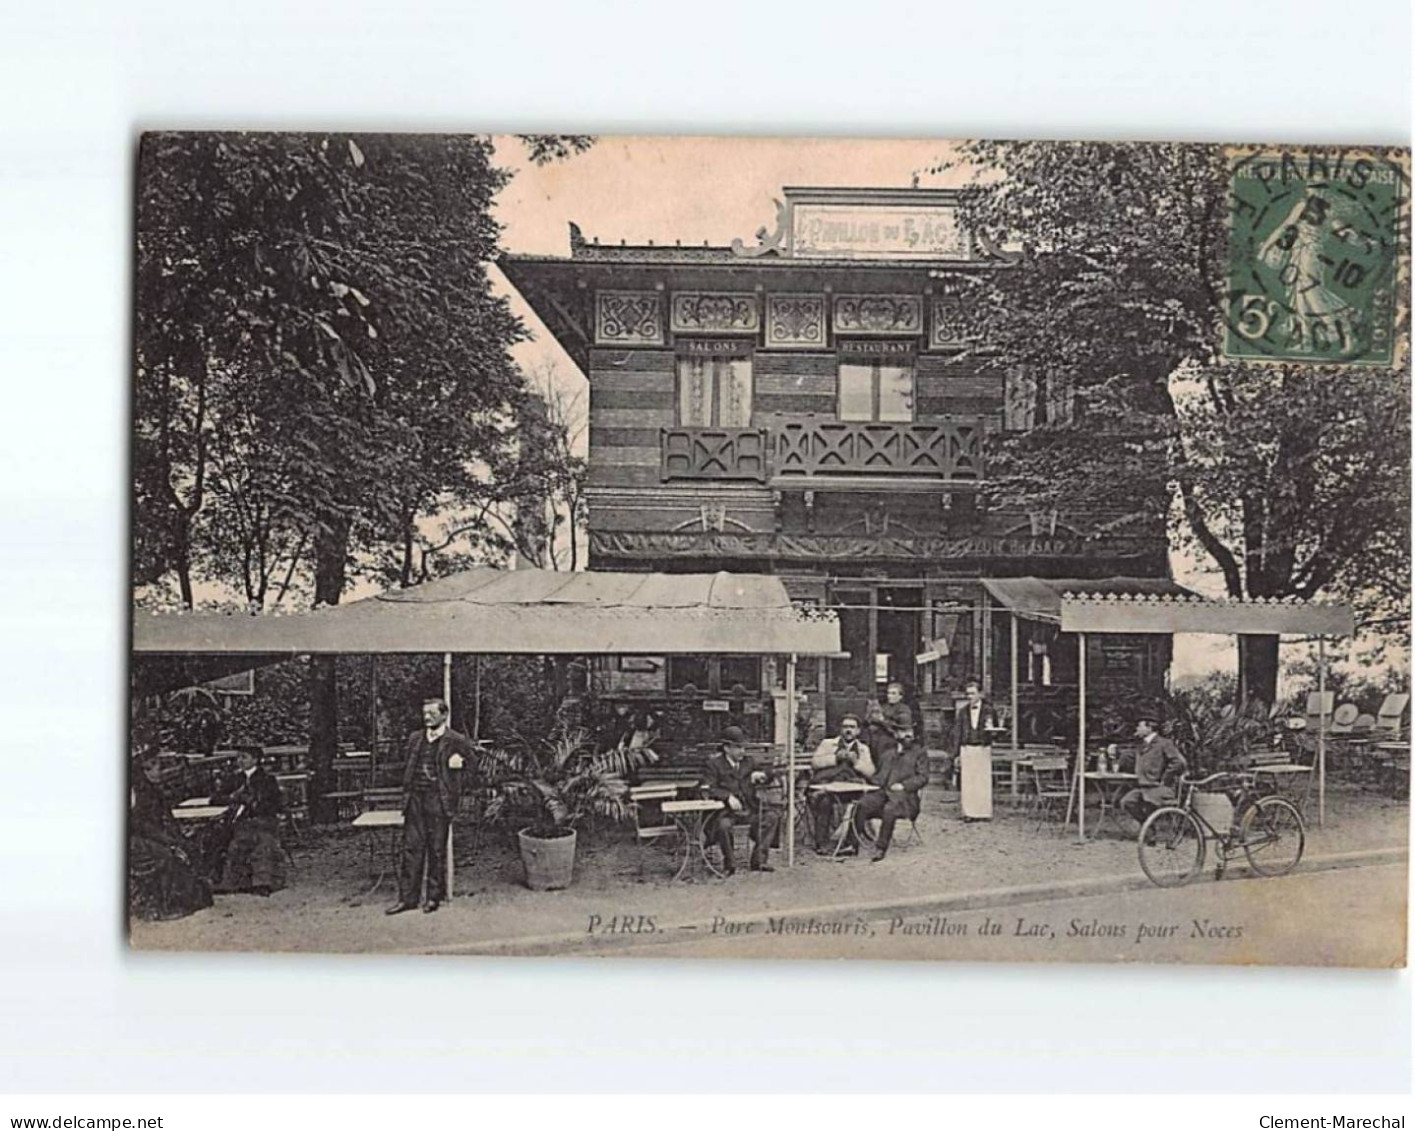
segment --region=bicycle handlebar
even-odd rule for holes
[[[1179,780],[1182,785],[1194,787],[1200,787],[1208,785],[1221,779],[1234,778],[1241,780],[1254,776],[1252,774],[1240,771],[1222,771],[1211,774],[1203,779],[1193,779],[1183,775]]]

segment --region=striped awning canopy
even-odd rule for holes
[[[1296,598],[1218,599],[1195,596],[1135,595],[1079,591],[1062,596],[1061,631],[1103,633],[1199,633],[1229,635],[1258,635],[1351,636],[1354,630],[1354,619],[1350,607],[1335,603],[1304,601]]]
[[[1120,577],[1101,579],[1057,579],[1026,576],[995,579],[982,579],[983,586],[1002,606],[1020,617],[1057,624],[1061,622],[1063,596],[1073,593],[1081,593],[1138,597],[1196,597],[1193,592],[1168,579]]]
[[[779,654],[820,655],[840,652],[839,627],[835,614],[793,607],[780,580],[769,575],[568,572],[479,568],[404,590],[392,591],[339,606],[292,614],[134,613],[133,650],[139,654],[238,654],[264,655],[411,653],[461,653],[554,655]]]

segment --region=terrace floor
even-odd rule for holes
[[[345,827],[316,829],[294,852],[289,887],[269,897],[218,894],[214,907],[180,920],[132,923],[131,944],[139,950],[236,950],[385,953],[491,948],[515,954],[518,941],[531,951],[553,939],[600,931],[610,922],[651,916],[658,925],[751,917],[808,907],[848,912],[851,907],[915,901],[1010,888],[1131,876],[1138,872],[1132,822],[1122,818],[1127,830],[1078,843],[1074,827],[1061,831],[1055,822],[1042,828],[1024,812],[999,803],[991,823],[965,823],[959,818],[957,794],[932,786],[926,789],[919,828],[925,842],[905,845],[907,826],[902,825],[887,860],[872,864],[866,855],[831,861],[798,844],[794,868],[786,868],[784,851],[773,852],[774,874],[741,872],[732,877],[674,881],[670,855],[650,848],[642,880],[631,828],[617,827],[580,835],[574,883],[565,891],[537,892],[524,887],[519,854],[504,833],[491,834],[478,846],[471,827],[458,824],[455,897],[435,914],[383,915],[393,896],[391,877],[373,894],[367,833]],[[1310,803],[1307,858],[1365,850],[1404,849],[1408,842],[1408,804],[1346,783],[1328,783],[1326,828],[1317,829],[1315,796]]]

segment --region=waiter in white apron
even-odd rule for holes
[[[989,820],[992,816],[992,786],[991,747],[994,735],[1001,730],[995,709],[982,696],[980,682],[971,677],[965,684],[966,702],[958,708],[954,721],[953,744],[959,758],[961,789],[961,810],[964,821]]]

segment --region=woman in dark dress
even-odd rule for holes
[[[201,876],[195,847],[187,841],[155,782],[157,767],[155,758],[132,765],[129,828],[129,906],[131,914],[141,919],[169,919],[182,917],[213,904],[211,885]]]

